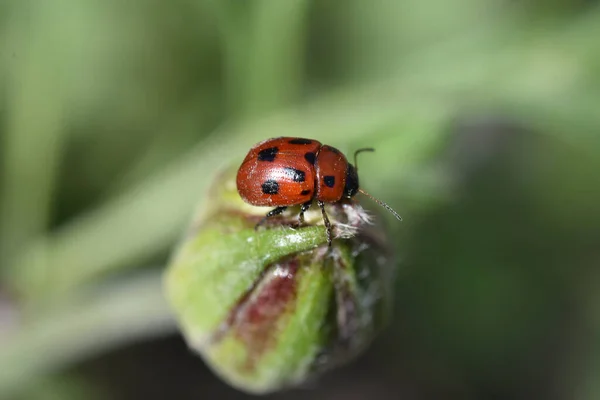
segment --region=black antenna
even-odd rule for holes
[[[384,208],[394,215],[399,221],[403,221],[400,215],[387,204],[371,195],[367,192],[360,188],[357,190],[364,195],[370,198]],[[373,152],[376,150],[373,148],[362,148],[356,150],[354,154],[354,165],[357,172],[358,170],[357,159],[357,155],[362,152],[368,151],[369,152]]]
[[[376,150],[373,148],[360,148],[362,149],[357,149],[354,153],[354,166],[357,172],[358,170],[357,159],[357,155],[362,152],[368,151],[369,152],[373,152]]]
[[[388,205],[384,202],[374,197],[362,189],[359,188],[358,191],[363,194],[367,196],[390,212],[400,221],[402,221],[402,219],[400,215]]]

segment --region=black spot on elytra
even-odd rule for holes
[[[311,190],[305,189],[307,190],[302,190],[300,194],[303,196],[307,195],[311,193]]]
[[[315,153],[311,152],[306,152],[308,153],[305,153],[304,157],[310,164],[314,165],[315,163],[316,157]]]
[[[305,145],[312,144],[312,140],[300,138],[296,138],[294,139],[290,139],[288,143],[292,144]]]
[[[287,168],[284,168],[287,176],[288,175],[294,182],[304,182],[305,180],[305,172],[294,168],[289,167],[285,167]]]
[[[276,147],[272,147],[265,149],[261,150],[258,154],[258,160],[261,161],[266,161],[270,162],[274,161],[278,152],[278,148]]]
[[[273,195],[278,193],[279,189],[279,186],[277,182],[273,180],[266,180],[262,185],[262,192],[265,194]]]
[[[324,176],[323,181],[326,187],[333,188],[335,185],[335,177],[333,176]]]

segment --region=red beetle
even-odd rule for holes
[[[332,234],[330,223],[324,208],[324,202],[332,203],[351,198],[358,192],[365,194],[392,213],[401,221],[401,218],[391,207],[360,189],[357,170],[338,149],[311,139],[288,137],[279,137],[260,142],[251,149],[242,163],[237,174],[237,189],[244,202],[257,206],[275,206],[256,227],[270,217],[280,214],[289,206],[300,205],[299,223],[304,223],[304,213],[316,198],[322,213],[327,232],[328,243],[331,247]],[[374,151],[370,148],[356,150],[354,156],[356,165],[356,155],[362,151]]]

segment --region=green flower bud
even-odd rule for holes
[[[250,393],[263,394],[299,385],[323,372],[348,360],[360,353],[383,326],[390,311],[392,283],[392,262],[382,230],[371,224],[365,211],[355,202],[328,205],[327,210],[337,238],[329,249],[320,211],[316,206],[306,213],[304,226],[298,226],[296,209],[292,208],[281,216],[274,217],[256,231],[255,226],[269,209],[254,207],[243,202],[236,191],[235,170],[230,170],[219,176],[209,195],[208,204],[200,211],[175,253],[165,273],[165,291],[188,345],[200,354],[217,375],[236,388]]]

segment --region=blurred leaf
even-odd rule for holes
[[[303,82],[304,44],[306,17],[309,2],[305,0],[297,0],[278,2],[267,0],[257,0],[243,4],[233,0],[217,0],[210,3],[217,18],[224,50],[224,64],[227,94],[232,118],[240,117],[253,117],[290,103],[298,99]]]
[[[64,29],[56,29],[41,16],[48,11],[42,4],[35,12],[13,12],[7,31],[6,49],[12,56],[6,58],[7,68],[8,113],[3,145],[1,149],[0,180],[2,187],[0,205],[0,261],[6,261],[6,257],[22,247],[27,240],[44,232],[48,225],[58,168],[64,141],[67,110],[65,88],[66,72],[61,67],[61,44],[65,42],[67,33]]]
[[[82,399],[97,400],[107,399],[111,398],[102,387],[93,383],[88,379],[82,376],[72,373],[44,378],[36,379],[33,384],[26,385],[16,398],[19,400],[78,400]]]
[[[173,332],[174,326],[170,312],[162,296],[162,283],[158,273],[146,273],[108,285],[91,288],[85,293],[80,293],[70,297],[68,303],[62,303],[59,308],[46,310],[44,315],[37,318],[33,321],[25,321],[22,326],[2,339],[3,343],[0,349],[0,393],[4,399],[14,391],[26,386],[36,378],[64,368],[65,366],[132,341],[138,341],[142,338],[154,337]]]

